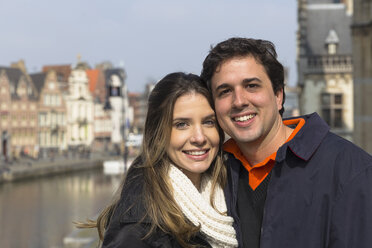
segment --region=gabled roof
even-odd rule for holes
[[[96,69],[86,70],[87,75],[89,82],[89,89],[92,94],[93,98],[96,100],[100,99],[99,100],[99,102],[104,103],[107,96],[107,87],[105,79],[104,71],[102,69],[98,68]]]
[[[330,33],[337,33],[338,43],[337,54],[348,55],[352,55],[352,49],[350,25],[351,25],[352,17],[346,13],[346,6],[343,4],[310,4],[307,6],[306,25],[306,39],[307,55],[322,55],[327,54],[326,41]]]
[[[23,73],[20,69],[16,68],[4,67],[0,67],[0,71],[5,70],[7,76],[9,80],[10,84],[13,84],[16,88],[20,79],[24,74]]]
[[[105,80],[107,85],[110,82],[112,74],[113,75],[117,75],[119,78],[122,85],[123,87],[126,76],[124,69],[120,68],[116,68],[112,69],[106,69],[105,72]]]
[[[45,73],[51,70],[53,70],[56,72],[57,76],[57,80],[61,82],[68,82],[68,79],[70,75],[71,71],[71,65],[45,65],[44,67],[43,65],[42,72],[44,72]]]
[[[35,74],[30,74],[30,76],[40,96],[41,91],[45,84],[46,74],[47,73],[33,73]]]
[[[16,90],[21,79],[25,80],[26,84],[27,84],[33,88],[34,88],[33,84],[34,83],[30,81],[28,76],[21,70],[17,68],[5,67],[1,67],[0,65],[0,72],[4,70],[9,80],[10,85],[13,85],[14,89]],[[33,91],[33,93],[27,97],[31,100],[35,100],[37,96],[36,92]],[[11,95],[12,99],[19,99],[19,97],[16,92],[15,90]]]
[[[327,4],[327,3],[331,4],[335,3],[335,0],[307,0],[307,3],[310,4]]]
[[[128,92],[128,97],[134,97],[132,98],[139,97],[143,94],[142,93],[136,92]]]
[[[88,76],[89,84],[89,89],[91,93],[94,93],[94,91],[96,87],[98,80],[99,70],[97,69],[89,69],[91,70],[86,70],[87,76]]]

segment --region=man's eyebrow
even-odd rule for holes
[[[224,83],[220,85],[214,90],[217,91],[221,89],[228,88],[229,86],[229,84],[225,83]]]
[[[253,81],[257,81],[261,83],[262,82],[259,78],[255,77],[251,78],[242,79],[244,80],[241,82],[245,83],[249,83]]]
[[[253,78],[246,78],[242,80],[242,83],[249,83],[253,81],[256,81],[261,83],[263,81],[261,80],[260,79],[256,77],[251,77]],[[218,86],[215,90],[216,91],[221,90],[219,89],[224,89],[229,87],[231,86],[227,83],[222,83],[222,84]]]

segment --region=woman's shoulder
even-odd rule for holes
[[[137,165],[133,165],[128,171],[121,190],[120,199],[116,207],[116,214],[120,221],[124,223],[138,222],[143,219],[146,214],[144,200],[144,185],[143,168]]]
[[[143,190],[144,182],[144,169],[141,165],[137,164],[133,164],[129,169],[125,177],[124,182],[122,186],[121,196],[130,196],[134,194],[136,195],[138,194],[142,194]]]

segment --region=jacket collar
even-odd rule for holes
[[[329,127],[325,121],[316,113],[311,114],[298,117],[288,118],[289,119],[303,118],[305,120],[305,124],[299,131],[293,139],[286,143],[278,149],[276,159],[277,162],[281,162],[285,159],[287,152],[287,147],[291,150],[293,154],[305,161],[309,160],[319,146],[326,135],[329,131]]]

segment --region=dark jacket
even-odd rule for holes
[[[320,248],[324,247],[331,248],[372,248],[372,156],[350,142],[330,132],[328,125],[315,113],[310,115],[302,116],[305,120],[305,124],[292,140],[280,147],[277,152],[276,163],[272,171],[268,187],[261,232],[260,248]],[[230,153],[227,164],[228,170],[228,184],[225,190],[225,194],[228,210],[228,214],[234,217],[238,238],[241,244],[241,237],[239,219],[236,208],[239,170],[242,164]]]
[[[144,182],[143,177],[142,168],[138,168],[135,164],[130,167],[122,192],[120,200],[111,218],[107,229],[105,233],[102,248],[117,248],[121,247],[126,248],[138,248],[161,247],[165,248],[174,247],[181,247],[175,239],[170,235],[158,230],[146,239],[142,239],[148,232],[150,224],[150,219],[147,217],[144,218],[146,211],[144,205],[142,194]],[[190,243],[203,246],[204,247],[210,247],[208,244],[199,233]]]

